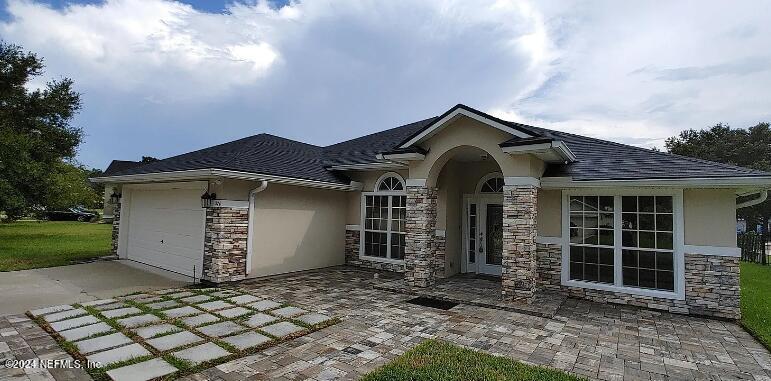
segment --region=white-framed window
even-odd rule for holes
[[[611,190],[605,189],[563,191],[563,242],[562,281],[563,285],[674,299],[684,299],[684,273],[682,196],[682,190],[628,189]]]
[[[362,214],[360,256],[371,260],[394,261],[404,261],[404,256],[406,239],[406,190],[403,178],[397,174],[389,172],[380,177],[376,183],[372,192],[362,192]]]

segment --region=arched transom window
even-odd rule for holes
[[[477,193],[487,194],[496,193],[502,193],[504,186],[504,179],[500,173],[492,173],[483,177],[479,182],[476,189]]]
[[[406,190],[404,180],[397,173],[386,173],[375,183],[374,192],[364,192],[362,199],[362,236],[361,255],[372,259],[393,260],[400,261],[404,259],[406,229]]]

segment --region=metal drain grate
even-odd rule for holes
[[[458,305],[458,303],[456,303],[428,297],[418,297],[413,299],[408,300],[407,303],[428,307],[440,309],[444,310],[448,310]]]

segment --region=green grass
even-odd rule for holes
[[[445,380],[545,380],[584,380],[561,371],[523,364],[514,360],[459,347],[439,340],[427,340],[402,355],[389,363],[364,376],[361,380],[368,381],[395,381],[408,380],[412,381]]]
[[[741,299],[742,325],[768,347],[771,348],[771,266],[745,262],[741,262],[740,267]]]
[[[111,225],[103,224],[76,222],[48,222],[24,221],[24,222],[0,223],[0,271],[8,271],[57,266],[70,264],[74,260],[107,255],[110,253],[111,233]]]

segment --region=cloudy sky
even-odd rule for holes
[[[740,128],[771,119],[771,1],[643,2],[490,1],[308,0],[300,2],[250,1],[241,2],[146,0],[72,1],[0,0],[0,37],[45,57],[46,77],[30,86],[40,86],[48,79],[70,77],[83,95],[84,109],[74,122],[87,132],[78,159],[86,165],[104,168],[111,159],[138,159],[143,155],[165,157],[258,133],[266,132],[318,145],[324,145],[440,114],[455,104],[464,103],[507,119],[646,147],[663,146],[663,139],[687,128],[703,128],[721,121]]]

